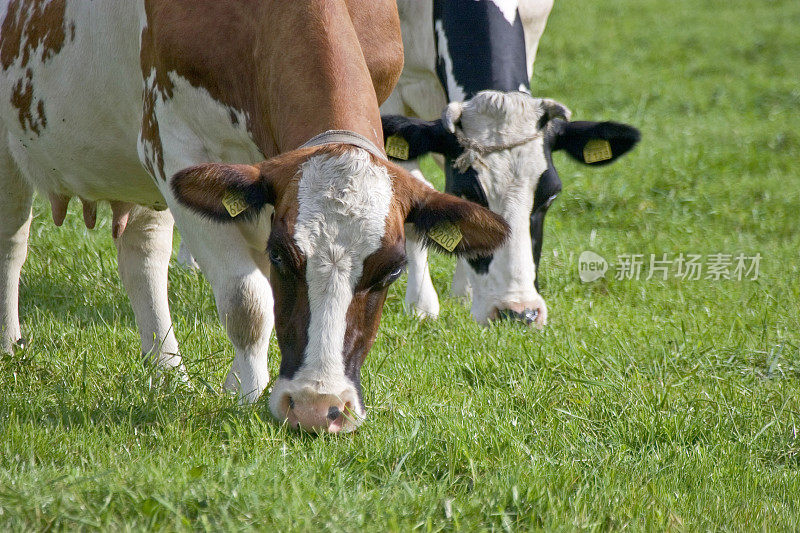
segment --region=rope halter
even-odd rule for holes
[[[492,153],[506,150],[527,144],[539,138],[543,137],[543,132],[539,131],[533,134],[500,144],[483,144],[466,136],[460,128],[455,128],[455,134],[459,144],[463,147],[464,151],[461,155],[456,158],[453,164],[455,168],[464,173],[476,161],[482,161],[485,155]]]

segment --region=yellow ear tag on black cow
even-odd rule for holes
[[[385,147],[386,154],[390,157],[402,160],[408,160],[409,156],[409,143],[404,138],[399,135],[392,135],[386,138]]]
[[[583,151],[584,161],[588,164],[608,160],[612,158],[612,153],[610,143],[604,139],[593,139],[586,143]]]
[[[449,252],[452,252],[462,239],[462,234],[459,228],[454,224],[448,221],[445,221],[438,224],[429,230],[427,234],[433,240]]]
[[[232,218],[233,218],[249,208],[249,205],[241,193],[234,191],[227,191],[222,199],[222,203]]]

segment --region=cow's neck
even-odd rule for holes
[[[276,149],[281,152],[294,149],[318,133],[331,129],[352,130],[364,136],[378,146],[382,146],[382,132],[378,104],[371,78],[355,31],[344,2],[323,2],[299,3],[290,9],[284,2],[275,3],[281,7],[274,9],[284,18],[289,10],[297,11],[297,15],[290,18],[291,24],[276,26],[273,35],[265,35],[265,63],[273,74],[265,72],[267,112]]]
[[[449,101],[462,101],[470,98],[481,90],[513,91],[530,89],[527,73],[526,52],[523,28],[514,2],[498,2],[486,0],[467,2],[452,0],[434,0],[434,27],[437,55],[437,74],[446,92]]]

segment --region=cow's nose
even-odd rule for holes
[[[318,401],[300,403],[293,400],[287,416],[289,424],[294,428],[315,432],[339,433],[346,426],[346,417],[353,408],[348,402],[343,403],[337,402],[333,406],[325,398]]]
[[[539,309],[530,309],[526,308],[521,311],[516,311],[512,309],[500,309],[497,314],[499,319],[520,322],[529,325],[535,324],[539,314]]]
[[[320,433],[336,433],[353,431],[362,423],[366,416],[357,385],[343,380],[317,380],[304,378],[290,379],[279,377],[272,389],[269,402],[272,414],[280,421],[286,421],[291,428]]]
[[[287,408],[286,417],[289,424],[292,428],[315,432],[337,433],[354,429],[357,423],[352,399],[331,395],[300,394],[293,396],[289,396],[285,402]]]

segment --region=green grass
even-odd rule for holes
[[[403,282],[391,289],[378,339],[362,371],[370,418],[356,434],[335,438],[289,433],[270,418],[265,400],[248,408],[217,392],[233,353],[217,320],[210,289],[202,277],[176,269],[170,272],[171,307],[194,389],[157,385],[141,364],[133,316],[117,276],[107,212],[91,233],[82,227],[75,204],[64,228],[53,227],[46,205],[38,200],[22,291],[22,319],[30,347],[0,360],[0,527],[5,530],[98,528],[105,529],[420,530],[618,530],[796,530],[800,528],[800,257],[798,161],[800,157],[800,3],[793,0],[557,1],[535,63],[534,90],[569,104],[576,119],[613,119],[636,124],[644,134],[638,149],[608,169],[588,169],[556,156],[564,187],[547,220],[541,288],[551,311],[550,325],[540,333],[508,325],[479,328],[462,303],[446,298],[453,261],[435,256],[432,271],[444,305],[439,321],[420,323],[402,314]],[[758,281],[614,280],[584,284],[578,279],[577,256],[589,248],[613,261],[623,253],[760,253],[763,258]],[[278,356],[273,350],[272,373],[277,374]]]

